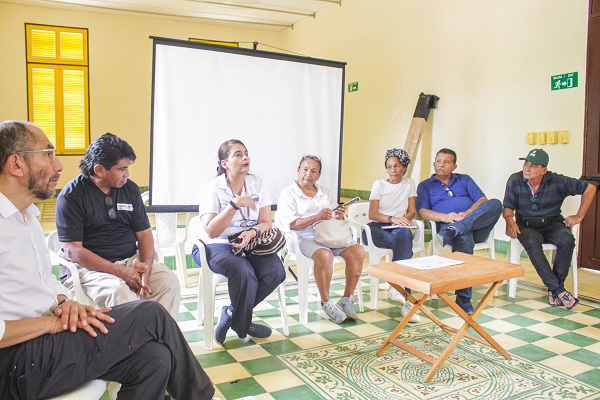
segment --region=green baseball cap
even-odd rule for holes
[[[547,153],[542,149],[532,149],[527,156],[523,158],[519,158],[519,160],[525,160],[529,162],[534,165],[539,165],[546,166],[547,168],[549,161],[549,157]]]

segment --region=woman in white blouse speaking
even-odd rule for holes
[[[271,228],[271,197],[261,178],[250,172],[250,159],[246,146],[235,138],[222,143],[218,151],[217,176],[204,186],[204,191],[200,200],[199,213],[208,237],[201,238],[206,245],[207,261],[211,270],[228,278],[228,289],[231,305],[223,307],[219,322],[215,329],[215,340],[220,344],[224,343],[228,329],[233,329],[241,339],[248,335],[255,338],[265,338],[271,336],[271,329],[267,326],[251,322],[254,307],[274,291],[285,278],[285,271],[281,261],[277,254],[263,255],[245,254],[245,256],[235,255],[233,250],[244,248],[251,239]],[[198,248],[194,247],[192,254],[199,264]],[[229,237],[237,234],[237,238],[231,244]]]

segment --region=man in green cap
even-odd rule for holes
[[[577,305],[578,299],[571,295],[564,287],[564,282],[567,276],[575,245],[575,240],[570,228],[581,222],[592,202],[596,191],[596,187],[583,180],[568,177],[548,171],[549,156],[543,149],[532,149],[526,157],[519,159],[524,161],[522,172],[512,173],[507,182],[503,204],[503,216],[506,222],[506,234],[512,238],[518,238],[527,252],[530,260],[548,290],[550,306],[564,306],[570,310]],[[577,213],[566,218],[561,215],[561,207],[565,198],[573,195],[581,195],[581,202]],[[542,251],[542,243],[551,243],[557,247],[553,269]]]

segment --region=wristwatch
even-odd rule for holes
[[[391,216],[388,216],[388,222],[389,224],[393,224],[393,216],[389,215]]]

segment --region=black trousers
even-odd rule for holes
[[[195,357],[175,321],[161,305],[152,301],[137,301],[114,307],[110,314],[115,320],[115,324],[107,324],[108,334],[99,333],[95,339],[79,329],[76,333],[66,332],[42,336],[21,344],[0,350],[0,399],[41,399],[55,396],[70,391],[87,382],[96,379],[118,382],[122,384],[118,399],[150,399],[163,400],[166,389],[176,399],[211,399],[214,393],[214,387]]]

